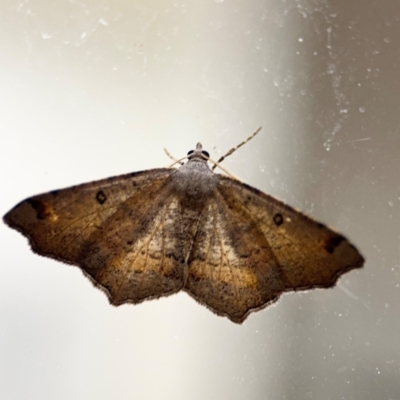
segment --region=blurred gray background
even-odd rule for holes
[[[4,214],[19,201],[37,193],[123,173],[168,165],[163,146],[177,157],[185,155],[199,140],[215,159],[263,125],[261,133],[223,163],[226,168],[246,182],[281,199],[343,233],[360,249],[367,261],[364,269],[345,274],[334,289],[283,295],[278,303],[249,317],[242,326],[218,317],[183,293],[136,306],[127,305],[116,308],[75,268],[32,254],[24,237],[0,224],[0,399],[329,399],[400,399],[400,84],[400,8],[398,0],[377,1],[275,0],[265,1],[213,0],[128,0],[36,0],[0,1],[0,215]]]

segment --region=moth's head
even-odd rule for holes
[[[202,149],[202,147],[201,143],[197,143],[195,150],[191,150],[187,153],[188,159],[188,160],[192,160],[196,159],[204,161],[204,160],[207,161],[209,157],[209,153],[206,151]]]

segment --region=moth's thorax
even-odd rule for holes
[[[176,193],[180,194],[182,199],[187,199],[191,202],[203,204],[209,196],[215,189],[218,177],[218,176],[214,174],[207,164],[206,159],[200,159],[196,157],[196,158],[190,160],[173,174],[173,182]]]

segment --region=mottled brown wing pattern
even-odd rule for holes
[[[340,275],[354,268],[359,268],[363,265],[364,259],[353,245],[345,238],[322,224],[315,221],[272,197],[265,194],[249,186],[226,177],[221,177],[219,184],[219,190],[229,207],[243,210],[255,226],[257,226],[267,240],[276,260],[286,279],[286,290],[311,289],[317,287],[330,287],[334,285]]]
[[[121,176],[35,196],[20,203],[5,216],[6,223],[28,237],[33,250],[39,254],[79,266],[96,284],[106,291],[111,303],[118,305],[124,302],[137,302],[178,291],[183,285],[182,254],[177,254],[176,237],[176,221],[177,202],[170,192],[168,182],[170,175],[176,170],[160,169]]]
[[[217,191],[215,198],[209,204],[202,217],[196,236],[189,262],[189,272],[185,290],[201,303],[206,305],[218,314],[227,316],[233,321],[238,323],[242,322],[250,311],[264,306],[276,298],[285,288],[286,283],[284,275],[265,236],[251,219],[243,208],[237,207],[232,208]]]
[[[333,286],[342,273],[362,266],[364,261],[357,249],[344,237],[277,200],[245,184],[225,176],[212,174],[199,142],[186,163],[177,170],[157,169],[130,174],[81,185],[32,197],[15,206],[4,218],[7,224],[29,238],[33,250],[39,254],[79,266],[92,281],[106,292],[112,304],[133,303],[174,293],[183,289],[217,314],[225,316],[240,324],[251,311],[261,309],[277,299],[282,292]]]
[[[351,269],[361,267],[364,261],[356,249],[342,236],[298,212],[279,201],[235,180],[221,176],[215,198],[204,212],[198,230],[189,263],[189,275],[184,289],[200,302],[206,305],[218,314],[226,315],[234,322],[242,323],[249,313],[264,307],[276,300],[282,292],[289,291],[333,286],[340,275]]]

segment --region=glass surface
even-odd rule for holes
[[[216,159],[262,125],[262,132],[222,164],[245,182],[279,198],[343,233],[358,247],[366,259],[365,269],[345,274],[334,289],[283,295],[278,303],[250,316],[242,326],[216,316],[183,293],[134,306],[112,307],[101,293],[75,268],[32,254],[24,237],[0,224],[0,385],[3,399],[318,399],[397,399],[400,393],[400,131],[400,9],[397,1],[240,1],[236,0],[150,1],[0,1],[0,212],[1,216],[22,199],[38,193],[119,174],[169,165],[164,146],[176,157],[184,156],[199,142]]]

